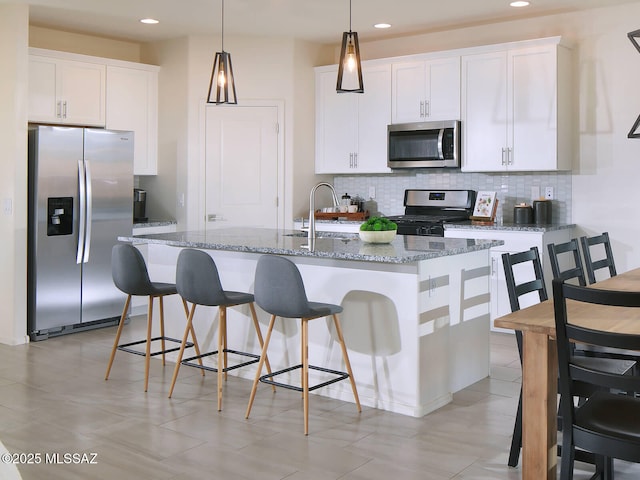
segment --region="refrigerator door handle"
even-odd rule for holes
[[[81,160],[78,161],[78,176],[79,206],[78,217],[79,221],[78,234],[78,240],[76,262],[78,264],[82,263],[84,254],[84,253],[86,222],[85,216],[86,208],[86,188],[84,162]]]
[[[83,263],[88,263],[89,259],[92,231],[92,180],[89,160],[85,161],[86,195],[86,210],[85,214],[86,218],[86,231],[84,247],[84,252]]]

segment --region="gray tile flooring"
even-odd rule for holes
[[[165,479],[178,480],[203,479],[371,480],[395,478],[404,480],[483,479],[520,479],[520,468],[512,469],[506,465],[521,376],[513,335],[492,333],[491,376],[454,395],[454,402],[423,418],[413,418],[365,407],[359,415],[353,404],[315,396],[311,397],[309,437],[302,434],[302,406],[299,394],[281,389],[274,395],[264,384],[259,391],[249,421],[244,418],[251,381],[231,376],[225,385],[223,412],[216,412],[215,376],[210,372],[203,378],[197,369],[182,367],[172,399],[166,398],[174,365],[162,366],[159,359],[152,360],[149,392],[143,393],[143,358],[118,351],[109,381],[103,378],[115,329],[109,328],[60,337],[16,347],[0,346],[0,440],[10,453],[40,453],[40,463],[18,465],[23,480],[50,479]],[[616,480],[640,479],[640,470],[636,466],[618,462]],[[130,336],[145,323],[137,318],[125,329]],[[588,466],[579,466],[576,479],[588,478]],[[66,464],[64,454],[79,454]],[[95,452],[95,464],[87,463]]]

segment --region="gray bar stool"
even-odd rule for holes
[[[254,326],[261,349],[263,345],[263,340],[254,305],[254,294],[232,291],[225,291],[222,287],[217,268],[213,258],[204,251],[190,249],[186,249],[181,251],[178,257],[176,273],[176,287],[183,300],[192,304],[190,311],[185,310],[187,314],[187,323],[178,356],[169,393],[169,399],[172,394],[181,364],[202,369],[202,374],[206,370],[217,372],[218,412],[222,410],[222,376],[226,379],[228,371],[243,367],[255,363],[259,363],[260,355],[234,350],[227,348],[227,307],[248,304],[251,312]],[[210,306],[217,306],[219,311],[218,334],[218,350],[205,353],[196,352],[196,356],[183,359],[184,350],[188,345],[188,337],[191,333],[194,344],[198,345],[192,322],[197,305]],[[202,364],[202,358],[218,354],[218,368],[210,367]],[[227,357],[228,353],[248,358],[249,360],[229,366]],[[266,358],[268,372],[272,371]],[[193,361],[198,360],[198,365]]]
[[[271,314],[270,321],[245,417],[249,417],[259,381],[270,384],[302,392],[303,396],[304,426],[304,434],[308,434],[309,392],[327,385],[349,378],[358,412],[362,412],[355,383],[343,336],[341,325],[337,315],[343,310],[341,306],[327,303],[308,302],[303,280],[297,267],[292,261],[283,257],[265,255],[260,258],[257,265],[255,279],[255,301],[262,309]],[[267,351],[276,317],[301,319],[301,364],[261,376],[262,366],[267,357]],[[314,319],[329,316],[330,314],[333,318],[347,373],[311,365],[308,362],[308,322]],[[275,376],[302,368],[301,387],[274,381]],[[332,379],[313,386],[309,386],[309,368],[334,375]]]
[[[166,341],[180,343],[180,340],[164,336],[164,317],[163,296],[177,294],[176,284],[151,282],[148,273],[144,258],[138,249],[130,244],[116,244],[112,249],[112,258],[111,263],[113,280],[116,287],[127,295],[114,342],[104,380],[108,380],[117,349],[130,353],[145,356],[145,393],[148,388],[148,384],[150,360],[152,356],[162,355],[163,367],[165,363],[165,353],[176,351],[181,347],[166,348]],[[148,296],[147,331],[146,339],[119,345],[120,338],[129,308],[132,296]],[[160,336],[151,338],[153,311],[153,298],[159,298],[160,316]],[[151,341],[161,341],[161,351],[150,352]],[[146,347],[144,352],[130,347],[145,343]],[[195,346],[196,353],[200,353],[197,344],[189,343],[189,347]],[[187,307],[183,300],[185,311],[187,311]]]

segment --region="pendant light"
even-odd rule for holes
[[[207,103],[214,104],[237,104],[237,99],[231,57],[229,53],[224,51],[224,0],[222,0],[221,31],[222,47],[220,52],[216,52],[210,82],[207,100]]]
[[[364,93],[361,62],[357,32],[351,32],[351,0],[349,0],[349,32],[344,32],[343,35],[338,74],[336,92],[341,93],[349,92],[356,93]]]

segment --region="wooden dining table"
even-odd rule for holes
[[[494,323],[496,327],[518,330],[523,332],[523,376],[522,380],[523,398],[522,475],[523,480],[555,480],[558,460],[556,451],[557,435],[557,352],[555,338],[555,324],[553,299],[551,299],[496,319]],[[567,314],[572,323],[599,329],[623,333],[640,334],[640,308],[610,307],[567,300]],[[596,283],[591,287],[601,289],[640,292],[640,267]]]

